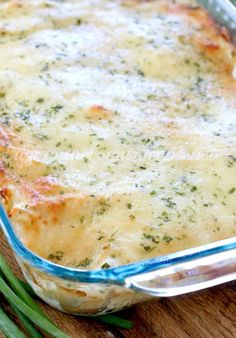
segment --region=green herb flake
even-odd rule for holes
[[[42,104],[44,101],[44,99],[42,98],[38,98],[38,100],[36,101],[38,104]]]
[[[80,18],[79,17],[76,21],[76,25],[81,25],[82,23],[82,19]]]
[[[173,242],[173,238],[166,234],[165,234],[162,239],[164,239],[162,240],[169,244],[172,240]]]
[[[143,235],[144,238],[152,241],[153,243],[158,244],[159,244],[159,240],[158,241],[159,238],[159,236],[157,236],[158,239],[156,239],[153,235],[145,233]]]
[[[51,110],[55,112],[57,112],[63,108],[63,106],[59,104],[56,105],[51,107]]]
[[[80,267],[85,267],[89,266],[92,262],[93,260],[90,258],[86,257],[86,258],[77,263],[77,265],[75,266]]]
[[[110,268],[110,263],[109,265],[106,261],[101,267],[101,269],[106,269]]]
[[[156,100],[157,98],[155,94],[149,94],[147,97],[148,100]]]
[[[154,247],[149,246],[145,246],[143,247],[146,252],[150,252],[155,249],[154,248]]]
[[[61,251],[57,251],[54,253],[52,253],[48,255],[48,259],[50,260],[59,261],[63,258],[64,254],[65,253]]]
[[[138,69],[137,71],[138,75],[142,76],[143,78],[145,76],[144,72],[142,70]]]
[[[233,186],[228,192],[228,194],[233,194],[236,190],[235,186],[234,188]]]
[[[80,223],[83,223],[85,218],[85,216],[81,216],[79,220],[80,220]]]

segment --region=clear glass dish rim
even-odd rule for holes
[[[236,248],[236,237],[233,237],[201,246],[188,249],[169,254],[170,255],[159,256],[129,264],[107,269],[83,270],[76,268],[71,268],[56,264],[39,256],[27,248],[18,237],[4,209],[3,205],[0,204],[0,225],[7,238],[9,243],[15,254],[25,261],[31,266],[49,275],[66,280],[70,281],[86,283],[95,283],[114,284],[121,285],[125,284],[125,279],[129,277],[149,272],[169,266],[185,262],[223,252]]]

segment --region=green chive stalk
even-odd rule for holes
[[[26,337],[19,329],[15,324],[6,314],[0,306],[0,330],[4,333],[6,337],[11,338],[26,338]]]
[[[18,309],[10,300],[9,302],[10,306],[17,316],[21,325],[24,329],[29,335],[30,337],[35,338],[43,338],[43,337],[40,332],[36,329],[32,322]]]
[[[131,329],[133,326],[133,322],[119,317],[114,315],[101,315],[95,318],[106,324],[113,326],[120,327],[118,328]]]
[[[27,317],[34,323],[39,327],[56,338],[72,338],[60,330],[54,325],[46,319],[43,316],[28,305],[12,291],[4,281],[1,277],[0,279],[0,292],[5,296],[7,300],[13,304]]]
[[[9,267],[6,262],[2,255],[0,253],[0,269],[9,283],[15,293],[27,304],[33,309],[39,313],[39,314],[45,318],[49,319],[39,306],[29,295],[25,290],[25,289],[21,284]]]

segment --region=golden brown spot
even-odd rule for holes
[[[50,176],[46,176],[48,177],[41,177],[37,179],[34,183],[34,185],[35,189],[41,193],[41,194],[46,195],[52,196],[57,195],[61,192],[59,191],[63,191],[63,187],[58,183],[56,179]]]
[[[203,40],[201,42],[202,46],[206,49],[207,52],[213,52],[217,50],[219,50],[220,47],[219,44],[216,43],[208,39]]]
[[[91,106],[86,116],[88,119],[95,120],[104,120],[111,118],[113,116],[113,112],[111,110],[107,109],[104,107],[100,105],[94,105],[92,106]]]
[[[81,297],[86,297],[87,295],[85,292],[78,290],[74,292],[77,294],[75,295],[79,295]]]
[[[101,248],[104,250],[106,250],[110,248],[110,244],[106,244],[108,245],[105,245]]]
[[[40,229],[39,223],[38,221],[38,217],[31,214],[26,213],[24,210],[18,209],[14,209],[11,213],[12,219],[13,217],[16,222],[19,220],[20,220],[21,225],[24,229],[24,231],[30,233],[34,232],[35,233],[39,233]]]
[[[67,293],[77,296],[84,297],[88,296],[87,295],[87,293],[83,291],[79,290],[69,289],[71,288],[66,288],[61,286],[60,288]]]
[[[65,205],[65,201],[61,200],[56,200],[52,201],[48,201],[47,205],[50,212],[54,214],[57,213],[61,212],[63,208],[67,205]]]
[[[230,42],[231,39],[229,31],[224,27],[221,27],[220,32],[221,36],[223,37],[225,41]]]
[[[0,194],[4,200],[4,203],[9,204],[10,201],[12,197],[12,193],[11,190],[6,187],[4,187],[0,190]]]
[[[58,222],[58,218],[55,216],[53,217],[52,218],[52,223],[55,224]]]
[[[9,8],[13,10],[18,8],[22,8],[23,7],[23,3],[20,1],[14,1],[9,4]]]

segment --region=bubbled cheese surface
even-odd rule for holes
[[[87,269],[113,267],[234,236],[236,232],[236,81],[233,76],[235,62],[234,49],[228,40],[227,34],[215,26],[207,14],[193,1],[138,1],[80,0],[56,1],[31,0],[27,1],[6,1],[0,3],[0,107],[1,193],[6,208],[18,235],[27,247],[42,256],[59,264]]]

